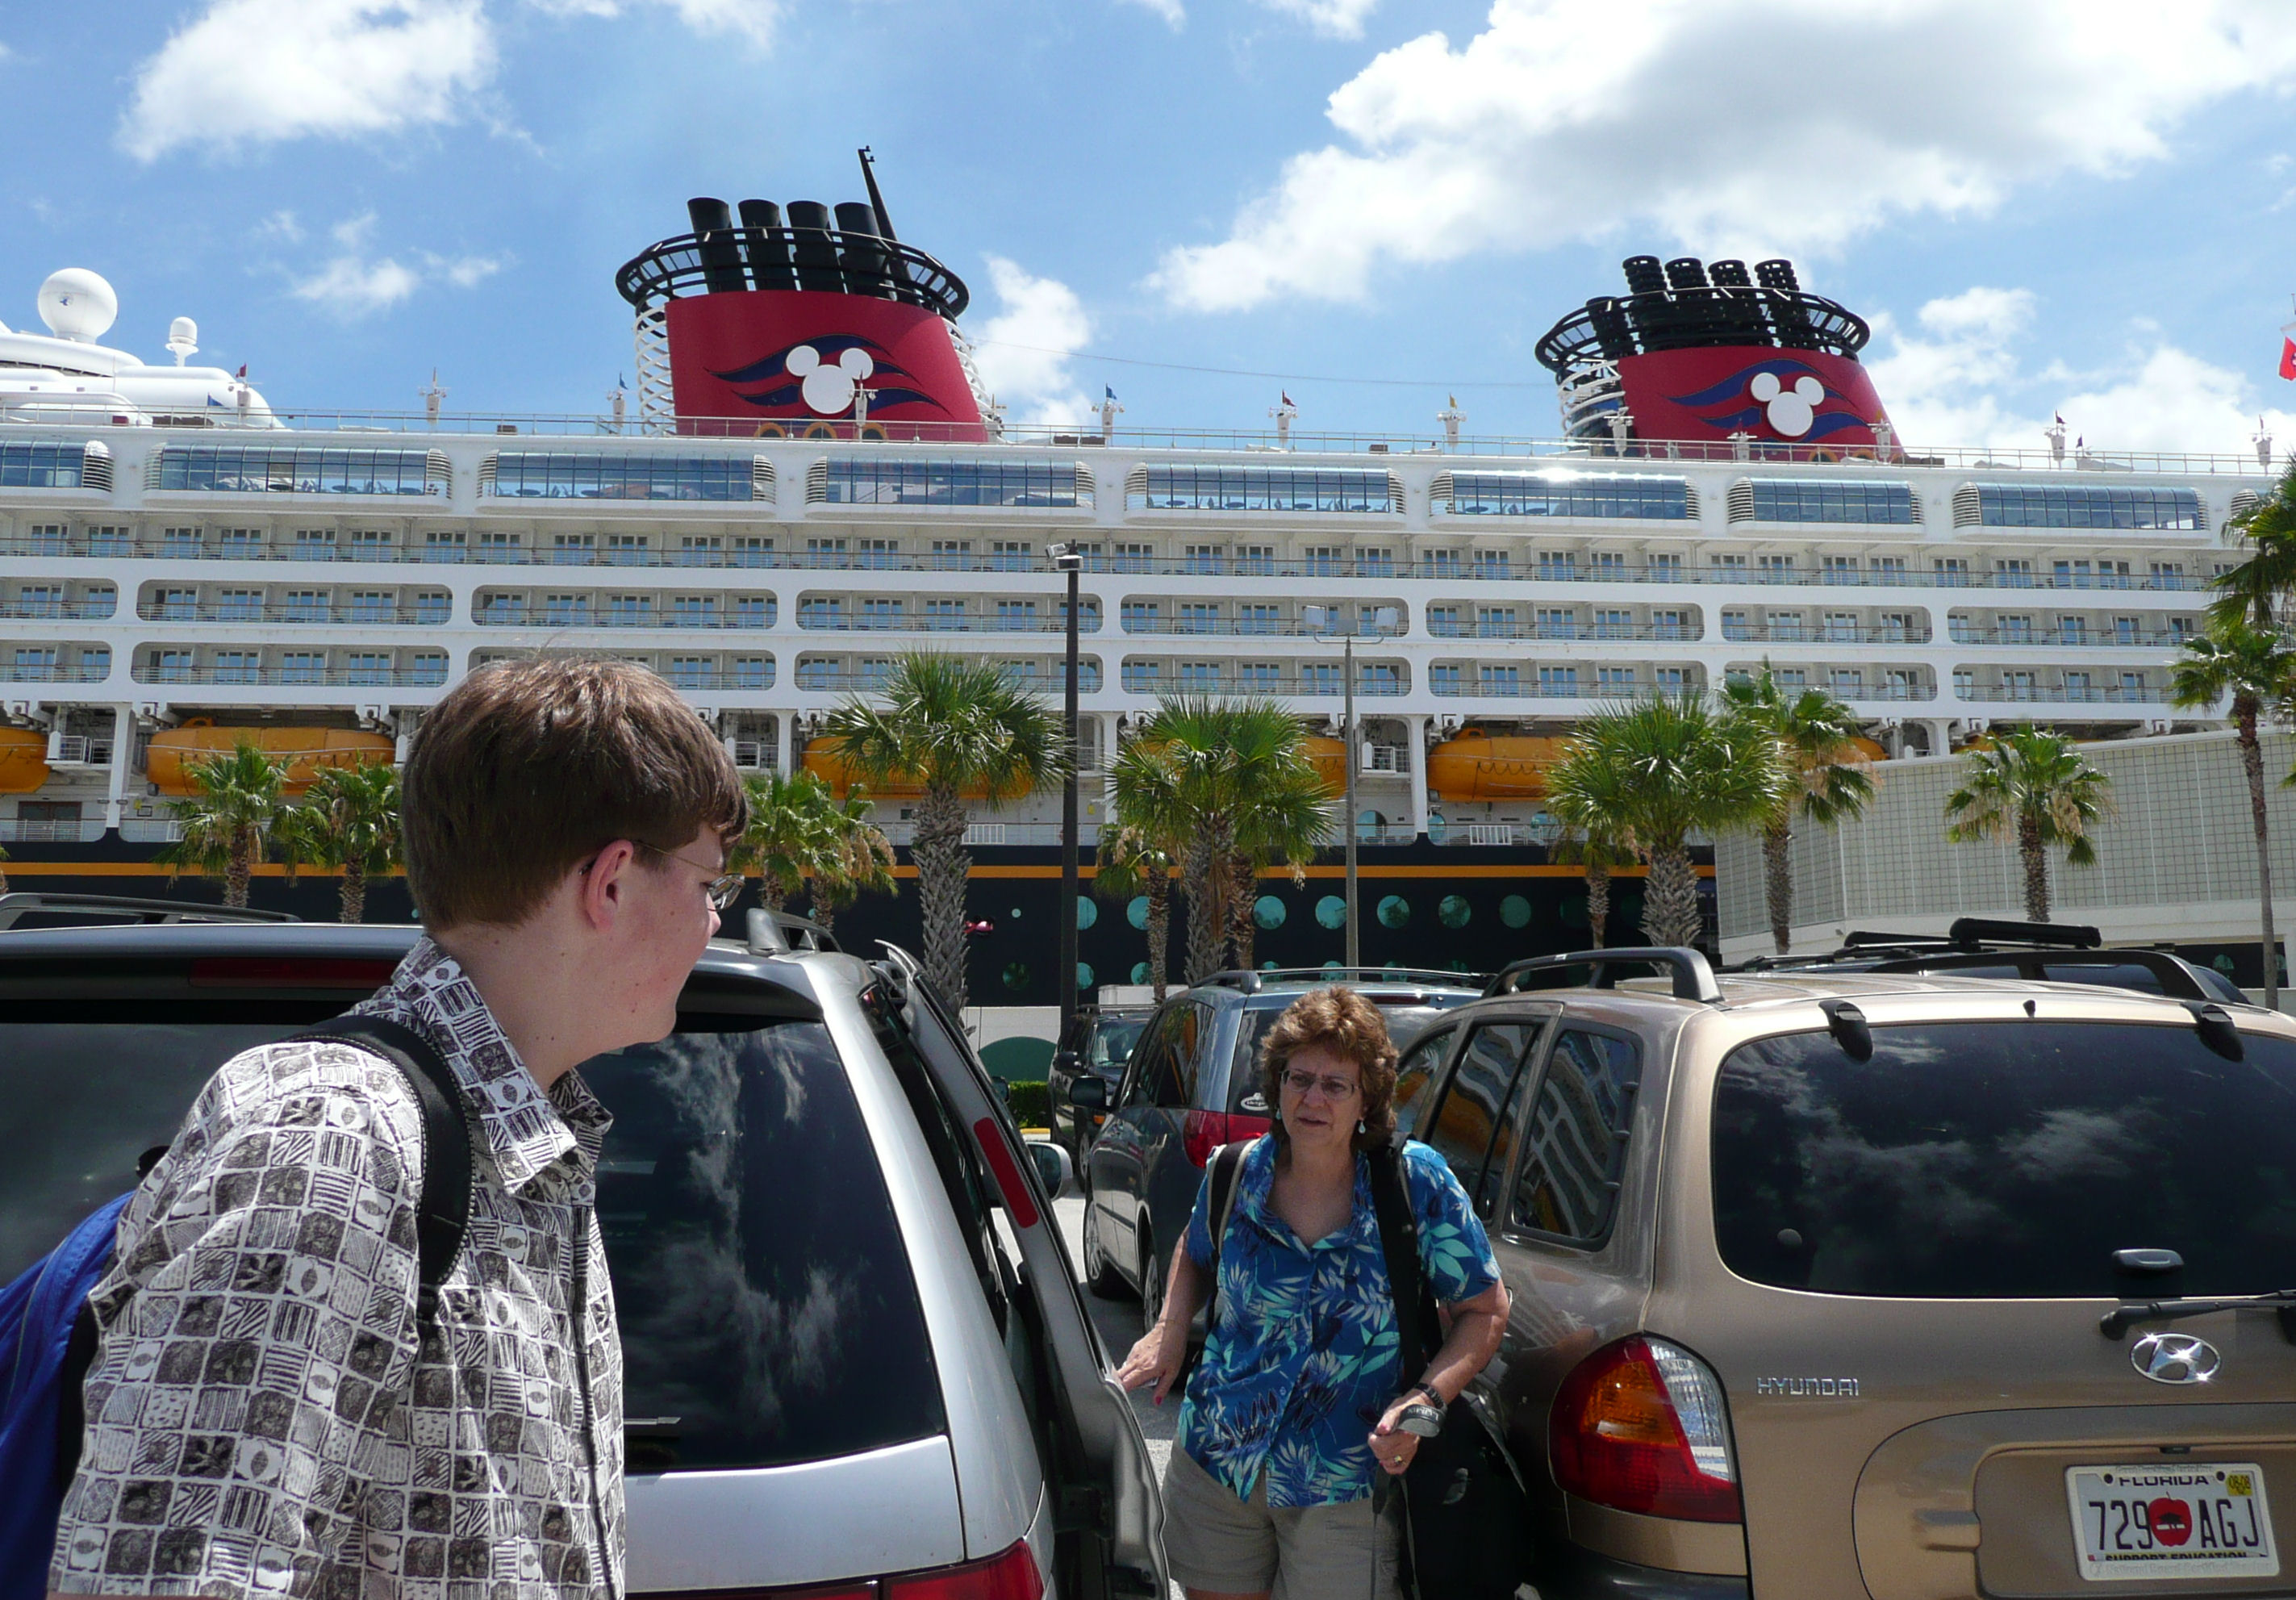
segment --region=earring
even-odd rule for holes
[[[1357,1125],[1356,1131],[1357,1135],[1363,1135],[1366,1130],[1366,1125],[1364,1120],[1359,1119]]]

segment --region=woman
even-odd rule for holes
[[[1398,1426],[1406,1404],[1448,1405],[1492,1357],[1509,1305],[1483,1228],[1448,1167],[1425,1145],[1407,1145],[1402,1162],[1425,1278],[1447,1314],[1449,1333],[1426,1372],[1400,1373],[1395,1316],[1365,1153],[1391,1140],[1396,1054],[1379,1009],[1351,989],[1313,990],[1285,1011],[1262,1045],[1262,1072],[1276,1126],[1248,1149],[1218,1258],[1219,1295],[1201,1363],[1187,1383],[1165,1489],[1167,1556],[1191,1600],[1264,1600],[1278,1585],[1295,1600],[1365,1593],[1376,1559],[1381,1595],[1394,1594],[1396,1536],[1391,1520],[1374,1516],[1374,1473],[1403,1473],[1420,1442]],[[1162,1317],[1132,1350],[1117,1376],[1128,1390],[1152,1383],[1160,1405],[1182,1368],[1192,1320],[1210,1294],[1213,1255],[1208,1181],[1172,1269]]]

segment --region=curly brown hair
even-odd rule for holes
[[[1355,1149],[1367,1152],[1389,1142],[1394,1131],[1393,1099],[1398,1055],[1379,1007],[1351,989],[1336,985],[1309,991],[1286,1009],[1262,1040],[1260,1056],[1264,1094],[1270,1108],[1281,1107],[1282,1078],[1291,1057],[1302,1049],[1319,1046],[1358,1065],[1363,1100],[1360,1113],[1362,1130],[1352,1138]],[[1271,1128],[1279,1145],[1289,1140],[1279,1115]]]

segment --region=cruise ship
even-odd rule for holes
[[[2036,720],[2101,739],[2207,726],[2169,705],[2169,667],[2233,552],[2226,521],[2271,489],[2270,446],[2218,458],[2066,448],[2061,430],[2027,451],[1952,449],[1899,439],[1861,359],[1866,323],[1802,286],[1789,262],[1629,258],[1623,287],[1565,316],[1537,349],[1555,380],[1559,422],[1548,439],[1478,438],[1453,408],[1407,437],[1310,434],[1285,409],[1267,435],[1114,427],[1052,431],[1006,424],[960,332],[968,291],[948,267],[896,235],[872,176],[865,202],[691,201],[687,230],[640,251],[615,277],[636,351],[637,389],[595,416],[471,416],[275,410],[242,376],[189,365],[198,330],[178,317],[161,363],[102,345],[117,304],[95,272],[59,271],[38,294],[46,333],[0,331],[0,833],[15,887],[214,898],[151,865],[193,759],[246,737],[281,755],[299,784],[323,764],[401,757],[427,706],[471,669],[534,651],[605,652],[644,662],[688,695],[744,770],[838,769],[811,738],[821,717],[920,648],[975,654],[1055,699],[1064,681],[1065,580],[1046,553],[1062,544],[1082,554],[1079,682],[1086,857],[1098,825],[1102,760],[1164,694],[1249,692],[1296,708],[1337,788],[1346,672],[1354,672],[1364,959],[1464,967],[1586,940],[1578,873],[1548,860],[1542,774],[1577,718],[1627,698],[1712,685],[1763,664],[1856,707],[1879,758],[1942,757],[1997,719]],[[977,812],[973,998],[1050,1003],[1058,794]],[[1263,884],[1259,956],[1299,965],[1341,954],[1337,859]],[[1144,974],[1140,905],[1087,902],[1086,989]],[[842,937],[914,937],[913,895],[847,907]],[[261,875],[257,903],[331,915],[332,885]],[[883,792],[876,815],[899,845],[911,795]],[[405,915],[404,892],[384,885],[371,915]],[[1628,882],[1611,927],[1630,936],[1636,906]]]

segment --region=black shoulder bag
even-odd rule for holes
[[[1404,1511],[1403,1591],[1426,1600],[1509,1600],[1531,1573],[1527,1497],[1502,1445],[1464,1396],[1449,1403],[1440,1433],[1422,1441],[1402,1480]],[[1420,1261],[1416,1224],[1409,1204],[1401,1154],[1406,1137],[1398,1131],[1393,1143],[1369,1153],[1371,1187],[1397,1316],[1403,1382],[1416,1384],[1440,1347],[1440,1321]]]
[[[1225,1236],[1240,1187],[1241,1168],[1251,1141],[1233,1142],[1217,1148],[1209,1165],[1209,1225],[1211,1241],[1210,1286],[1204,1311],[1204,1337],[1207,1341],[1214,1322],[1218,1299],[1219,1267]],[[1202,1343],[1192,1333],[1186,1355],[1173,1386],[1183,1391],[1201,1352]]]

